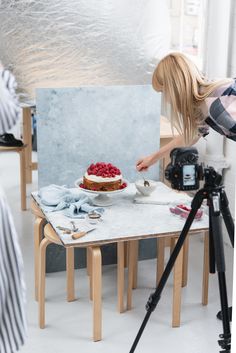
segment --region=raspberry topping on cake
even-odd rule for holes
[[[110,163],[99,162],[95,164],[92,163],[87,170],[88,175],[94,175],[99,177],[108,178],[113,178],[113,177],[121,175],[121,171],[116,167]]]

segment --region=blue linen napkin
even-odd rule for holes
[[[104,209],[100,207],[91,206],[89,203],[90,203],[90,199],[86,196],[86,197],[76,202],[72,203],[69,207],[64,210],[64,214],[69,217],[74,218],[83,218],[84,214],[84,213],[88,213],[93,212],[101,214],[104,212]]]
[[[95,212],[101,214],[104,212],[104,208],[93,206],[92,201],[89,197],[85,195],[85,194],[73,189],[69,189],[64,186],[55,185],[55,184],[48,185],[50,186],[42,187],[39,191],[39,196],[43,205],[45,211],[49,211],[48,212],[64,210],[63,213],[67,216],[73,218],[84,218],[85,214],[91,212]]]

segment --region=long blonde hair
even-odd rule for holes
[[[157,91],[161,91],[163,95],[164,108],[168,111],[167,106],[169,105],[169,110],[172,129],[176,128],[179,133],[184,136],[185,143],[188,144],[195,139],[198,133],[198,129],[203,123],[205,118],[201,112],[200,105],[216,88],[232,81],[232,79],[226,79],[213,82],[208,81],[200,72],[194,63],[181,53],[171,53],[162,59],[157,66],[153,74],[152,81],[153,88]]]

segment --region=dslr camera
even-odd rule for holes
[[[203,179],[203,170],[202,166],[198,164],[198,152],[196,148],[192,147],[188,147],[184,148],[176,148],[172,150],[170,154],[171,162],[167,166],[165,172],[165,178],[170,181],[172,189],[180,190],[184,191],[195,190],[199,189],[199,180]]]

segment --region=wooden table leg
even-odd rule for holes
[[[38,292],[39,272],[39,250],[40,244],[42,240],[43,236],[43,225],[45,221],[43,218],[39,217],[38,216],[35,220],[34,227],[34,260],[35,280],[35,300],[38,301]]]
[[[172,253],[176,243],[175,237],[171,237],[170,242],[170,257]]]
[[[124,278],[125,258],[125,242],[118,242],[117,245],[117,293],[118,301],[117,305],[118,311],[119,312],[121,313],[125,311],[124,308]]]
[[[25,161],[25,149],[27,148],[23,148],[19,151],[20,159],[20,180],[21,198],[21,208],[22,210],[26,210],[26,178]]]
[[[209,231],[205,231],[204,234],[204,251],[203,270],[203,276],[202,295],[202,303],[203,305],[207,305],[208,303],[208,298],[209,280]]]
[[[133,286],[134,270],[135,249],[135,247],[136,245],[134,241],[129,241],[128,245],[129,247],[129,256],[128,261],[129,259],[128,266],[128,277],[127,296],[127,310],[131,310],[132,306],[132,290]]]
[[[99,247],[91,247],[92,266],[92,270],[93,292],[93,341],[100,341],[102,338],[102,264],[101,251]]]
[[[67,282],[67,301],[70,302],[75,300],[74,287],[74,249],[73,247],[71,247],[66,248],[66,264]]]
[[[40,246],[39,255],[39,302],[38,300],[39,306],[39,326],[42,330],[45,326],[45,276],[46,256],[46,250],[47,246],[51,243],[48,239],[44,238],[41,242]]]
[[[182,287],[185,287],[187,285],[188,271],[188,263],[189,245],[189,236],[187,236],[184,243],[183,248],[183,265],[182,282]]]
[[[92,260],[93,262],[92,257],[92,249],[93,248],[89,247],[87,249],[87,254],[89,254],[88,260],[86,261],[89,261],[89,283],[90,297],[91,302],[93,299],[93,265]]]
[[[174,278],[173,283],[174,281],[173,290],[173,301],[172,322],[172,327],[179,327],[180,325],[180,321],[181,301],[181,297],[182,279],[182,275],[183,255],[183,248],[182,248],[176,260],[173,271],[174,271]],[[178,239],[175,239],[175,244],[176,244]]]
[[[31,128],[32,130],[31,112],[31,108],[29,107],[24,107],[23,110],[23,141],[25,146],[26,144],[26,154],[25,158],[26,162],[25,161],[26,171],[26,182],[28,183],[32,183],[32,135]]]
[[[139,242],[138,240],[134,240],[133,243],[134,250],[134,254],[133,261],[134,261],[133,268],[133,283],[132,288],[135,289],[137,288],[137,284],[138,268],[138,258],[139,246]]]
[[[158,238],[157,241],[157,261],[156,278],[156,284],[157,286],[159,282],[164,270],[164,266],[165,248],[165,238]]]
[[[89,248],[86,248],[86,257],[87,275],[90,276],[91,272],[91,256]]]
[[[128,266],[128,254],[129,256],[128,251],[128,246],[129,246],[127,241],[125,241],[124,244],[124,267],[127,268]]]

